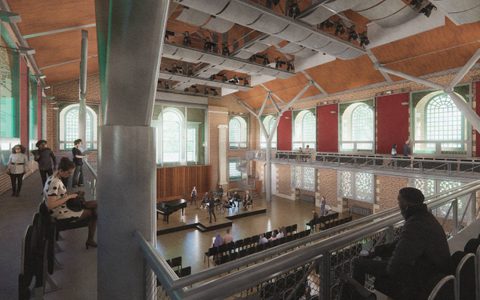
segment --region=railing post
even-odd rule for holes
[[[453,224],[452,235],[456,235],[458,231],[458,198],[456,198],[452,203],[452,214],[453,214],[452,218]]]
[[[319,299],[330,299],[330,286],[331,276],[330,271],[331,257],[330,252],[325,252],[321,258],[320,262],[319,263],[319,274],[320,278],[319,279],[320,283],[319,290]]]
[[[472,201],[471,202],[471,214],[472,222],[476,220],[475,219],[477,214],[477,201],[476,192],[472,192],[471,197]]]

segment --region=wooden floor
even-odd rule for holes
[[[312,217],[312,211],[314,208],[314,203],[299,201],[294,201],[276,197],[269,203],[262,200],[256,200],[256,206],[264,206],[267,211],[263,214],[259,214],[232,220],[232,226],[212,231],[202,232],[196,229],[190,229],[177,232],[159,235],[157,238],[157,245],[160,252],[166,259],[182,256],[183,262],[183,266],[192,266],[192,273],[198,272],[207,268],[207,264],[203,263],[204,253],[212,245],[212,238],[218,233],[224,236],[226,228],[230,228],[233,236],[234,240],[241,239],[275,229],[287,225],[297,224],[299,231],[305,229],[305,225]],[[188,211],[182,222],[193,218],[208,223],[208,212],[191,208],[189,212],[193,215],[187,217]],[[180,213],[176,212],[171,218],[170,224],[176,218],[181,218]],[[158,227],[161,228],[162,224],[162,220],[158,219]],[[221,219],[228,220],[221,216],[217,215],[217,221]],[[180,222],[178,219],[173,222]]]

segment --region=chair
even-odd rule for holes
[[[459,263],[456,268],[455,277],[455,289],[456,299],[467,300],[474,300],[475,298],[476,285],[475,280],[475,255],[471,253],[464,253],[463,257]]]
[[[477,249],[480,245],[480,239],[471,239],[465,244],[464,248],[464,252],[467,253],[471,253],[475,254],[475,253]]]
[[[180,277],[180,278],[185,277],[189,275],[191,275],[191,266],[187,266],[189,267],[182,268],[179,270],[174,272]]]
[[[172,257],[170,266],[172,269],[176,269],[178,270],[182,269],[182,257],[180,256],[178,257],[173,258]]]
[[[428,297],[428,300],[440,300],[455,299],[455,278],[452,274],[447,276],[443,277],[435,286]]]
[[[205,264],[205,256],[207,259],[207,266],[209,266],[210,257],[214,257],[214,256],[218,255],[218,247],[211,247],[211,249],[210,247],[206,253],[205,251],[204,262]]]

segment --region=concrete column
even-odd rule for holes
[[[219,135],[219,150],[218,155],[219,167],[219,180],[218,184],[223,185],[228,184],[227,175],[227,140],[227,134],[228,126],[224,124],[220,124],[222,125],[218,125]]]
[[[139,231],[152,245],[156,245],[156,219],[155,215],[156,193],[155,132],[151,125],[162,48],[170,0],[138,0],[108,1],[96,0],[97,33],[99,52],[100,75],[104,108],[104,125],[100,127],[100,135],[98,179],[98,223],[97,298],[101,300],[106,299],[147,299],[147,295],[152,298],[154,285],[146,278],[151,278],[142,253],[134,235],[135,231]]]
[[[271,201],[272,191],[271,185],[272,181],[272,173],[271,152],[271,140],[269,137],[267,140],[266,155],[264,173],[265,195],[265,197],[267,201]],[[270,134],[273,135],[273,133]]]
[[[82,139],[86,147],[86,141],[86,103],[87,81],[87,76],[88,54],[88,30],[82,30],[81,49],[80,75],[79,86],[79,131],[78,138]]]

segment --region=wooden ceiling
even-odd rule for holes
[[[95,23],[94,0],[50,0],[46,1],[30,0],[9,0],[8,3],[12,11],[20,14],[22,21],[18,25],[23,36],[28,37],[27,41],[36,51],[35,58],[39,67],[46,76],[47,84],[54,84],[78,79],[81,43],[81,27]],[[376,58],[387,67],[413,75],[419,76],[463,66],[480,46],[480,22],[458,26],[447,19],[444,26],[391,43],[371,49]],[[308,69],[306,72],[330,94],[386,81],[382,74],[375,70],[369,57],[365,55],[352,60],[337,60]],[[279,79],[265,83],[265,86],[273,91],[285,100],[290,100],[304,87],[308,80],[303,74],[299,73],[291,78],[283,80]],[[182,10],[182,5],[173,6],[166,29],[180,34],[172,38],[172,42],[181,43],[181,32],[188,31],[199,39],[211,34],[206,30],[180,22],[176,18]],[[260,34],[237,24],[225,35],[217,34],[220,44],[225,36],[231,46],[235,40],[241,47],[245,35],[256,36]],[[96,27],[89,27],[89,53],[88,74],[98,73]],[[247,92],[238,92],[237,95],[254,107],[259,107],[265,96],[265,90],[258,86]],[[369,20],[351,11],[346,11],[345,16],[356,23],[358,28],[364,28]],[[312,87],[305,93],[304,97],[318,95],[319,91]],[[310,0],[298,1],[302,9],[312,4]],[[268,50],[271,55],[279,55],[274,48]],[[53,31],[71,29],[58,34]],[[400,79],[392,76],[393,81]],[[287,0],[281,0],[282,4]]]

